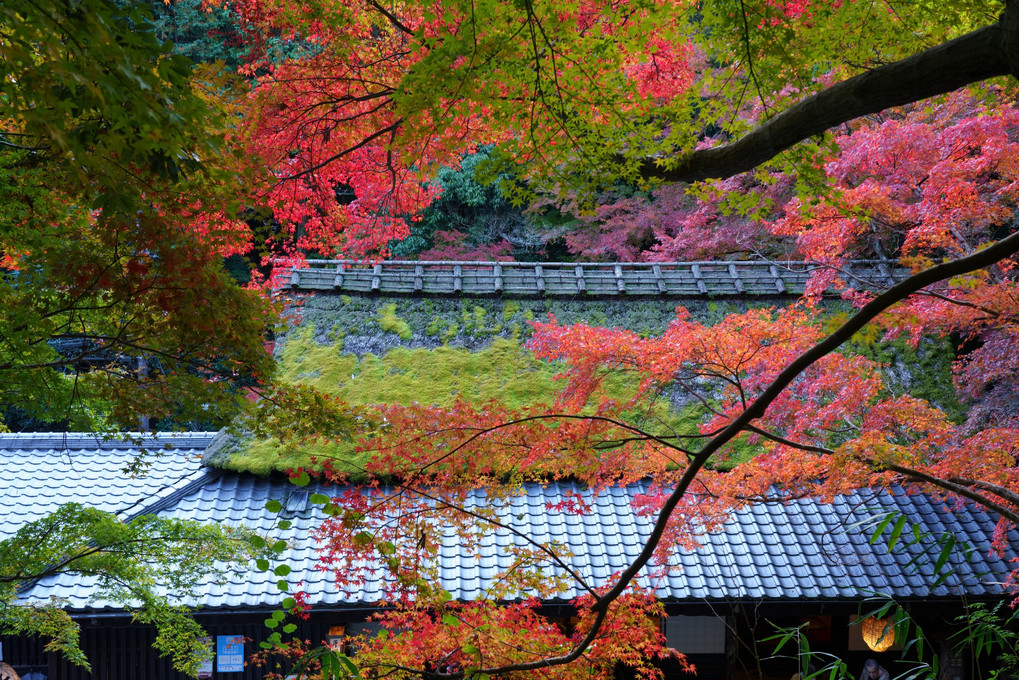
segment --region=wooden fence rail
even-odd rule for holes
[[[657,296],[676,297],[707,296],[764,296],[801,295],[812,273],[821,265],[805,262],[721,261],[655,263],[542,263],[443,261],[389,261],[370,264],[346,260],[309,260],[306,267],[288,269],[282,277],[283,285],[297,291],[326,291],[339,293],[423,296],[462,295],[466,296],[547,297]],[[854,288],[871,290],[885,288],[909,276],[909,271],[890,261],[861,260],[849,263],[841,269],[841,278]]]

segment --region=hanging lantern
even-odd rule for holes
[[[861,628],[863,640],[870,649],[876,652],[883,652],[889,649],[895,642],[894,625],[890,619],[884,618],[879,618],[869,617],[862,621]]]

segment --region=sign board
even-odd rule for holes
[[[219,673],[230,672],[243,672],[244,668],[244,636],[236,635],[221,635],[217,637],[217,669]]]
[[[210,637],[203,637],[199,640],[208,646],[209,651],[208,655],[201,663],[198,669],[197,678],[204,680],[212,679],[213,675],[213,667],[214,651],[212,647],[212,641]]]

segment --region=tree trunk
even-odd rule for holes
[[[670,182],[691,181],[728,177],[751,170],[799,142],[858,117],[953,91],[967,85],[995,77],[1019,73],[1019,2],[1012,0],[997,23],[972,32],[905,59],[866,72],[836,84],[808,97],[763,123],[740,139],[721,146],[692,152],[676,159],[648,158],[641,166],[641,176]]]

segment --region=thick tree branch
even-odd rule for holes
[[[949,481],[954,483],[961,484],[982,490],[991,493],[1016,506],[1019,506],[1019,493],[1003,486],[982,480],[966,478],[951,478]],[[1019,524],[1019,510],[1013,512],[1001,513],[1014,523]]]
[[[751,170],[800,142],[831,128],[859,117],[953,91],[969,84],[1016,72],[1015,54],[1019,53],[1019,9],[1010,6],[998,23],[975,31],[910,57],[866,72],[836,84],[801,101],[760,125],[739,140],[722,146],[691,152],[674,164],[653,158],[645,160],[640,169],[643,177],[672,182],[724,178]]]
[[[380,4],[373,0],[369,0],[368,4],[380,13],[398,30],[409,36],[414,36],[414,31],[405,24],[391,12],[387,10]]]
[[[1015,524],[1019,522],[1019,512],[993,500],[970,489],[967,485],[951,480],[943,479],[916,469],[894,464],[883,464],[882,466],[888,470],[932,485],[972,501],[986,509],[996,512],[1007,520]]]

